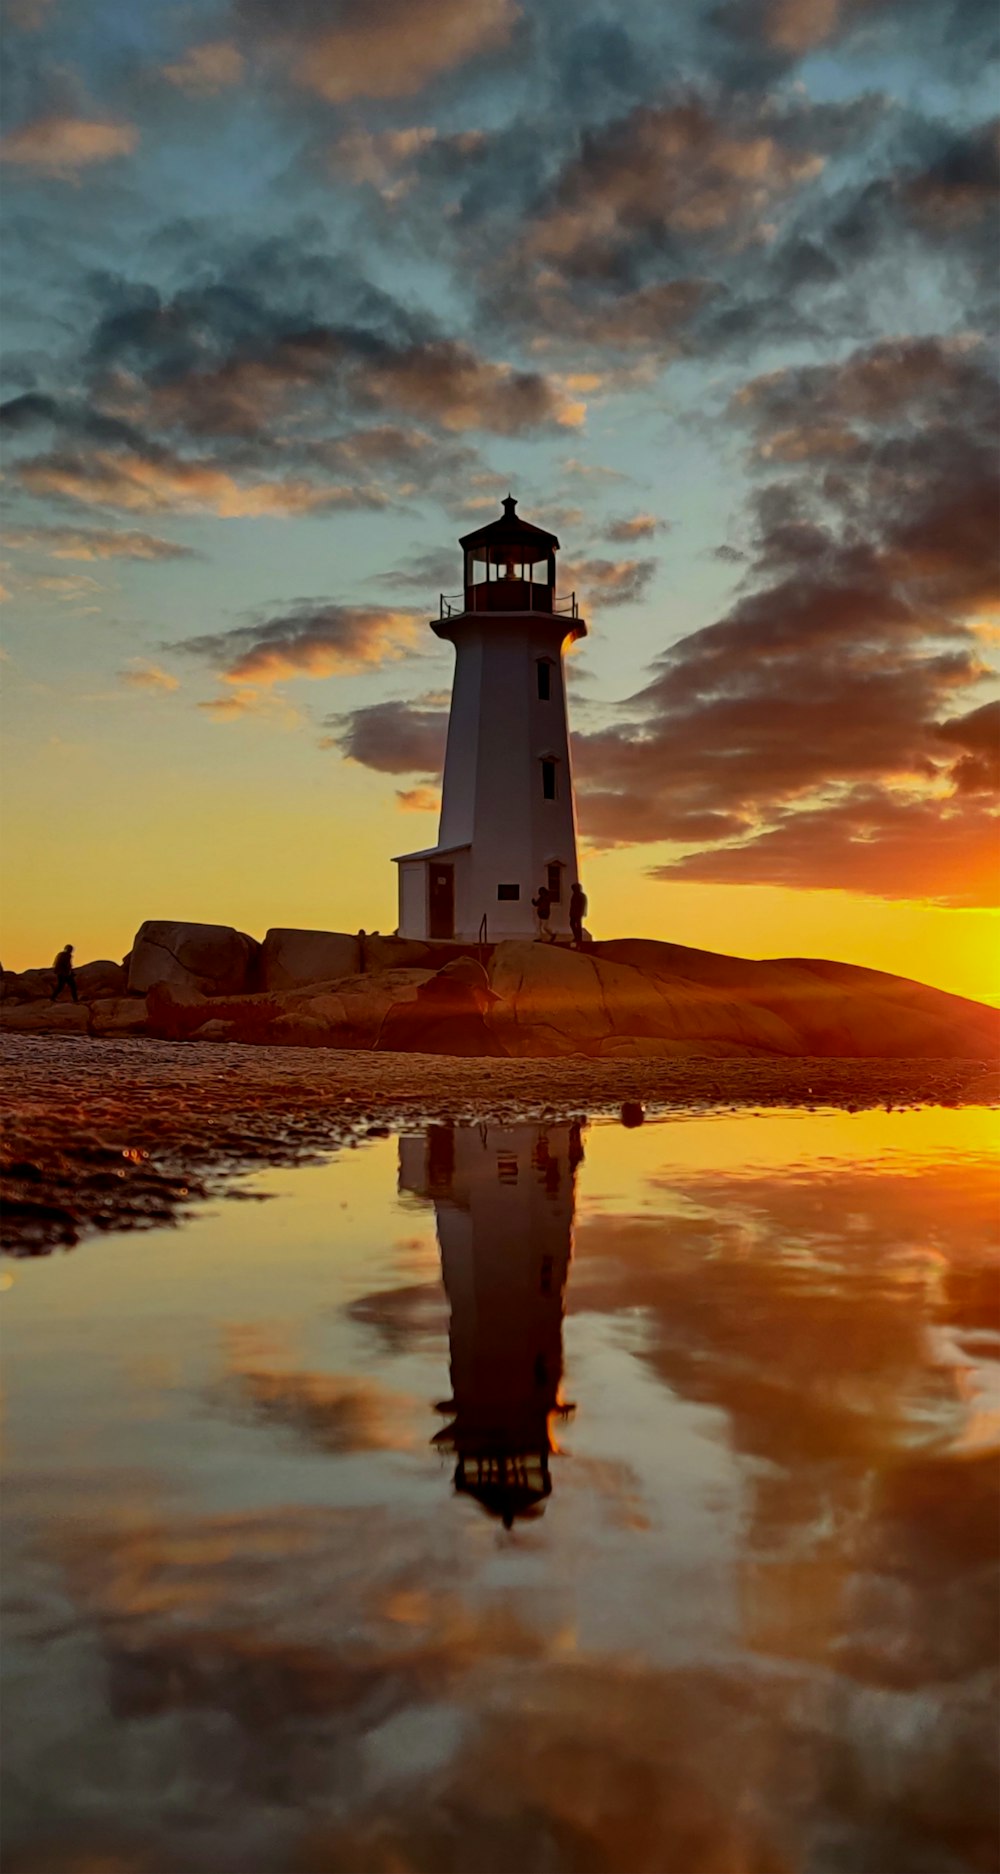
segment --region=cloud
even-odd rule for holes
[[[437,813],[440,809],[441,799],[440,794],[431,787],[417,786],[410,789],[396,789],[396,799],[401,810],[405,811]]]
[[[995,814],[986,809],[904,797],[885,789],[854,789],[845,803],[799,809],[757,833],[747,844],[690,854],[651,869],[652,877],[667,882],[684,880],[720,884],[761,884],[809,889],[840,889],[882,898],[924,900],[952,907],[991,907],[998,903],[1000,832]]]
[[[56,179],[76,180],[83,169],[132,153],[138,144],[139,132],[135,125],[117,121],[53,115],[38,118],[7,132],[0,139],[0,160]]]
[[[824,159],[814,151],[800,149],[760,121],[742,129],[731,113],[716,117],[703,99],[693,97],[664,107],[639,106],[617,122],[585,135],[581,152],[564,169],[525,237],[527,250],[568,279],[597,277],[634,285],[637,251],[673,236],[728,239],[751,232],[771,203],[817,177]]]
[[[371,583],[395,590],[410,592],[416,589],[430,592],[443,590],[461,580],[463,568],[460,551],[456,548],[441,547],[416,552],[410,560],[403,559],[396,567],[374,576]]]
[[[637,602],[645,595],[655,573],[658,561],[654,558],[623,559],[614,561],[598,557],[565,562],[560,568],[559,581],[561,589],[576,590],[583,606],[605,608]]]
[[[34,494],[61,497],[84,504],[141,513],[177,511],[209,511],[223,518],[301,515],[339,507],[353,508],[383,505],[375,492],[347,485],[329,485],[299,477],[284,479],[241,479],[210,461],[179,457],[161,449],[150,453],[97,450],[91,453],[60,451],[34,458],[17,468],[19,479]]]
[[[992,700],[965,714],[936,723],[935,734],[945,745],[957,747],[961,752],[950,771],[950,780],[958,795],[984,794],[995,800],[1000,796],[1000,702]]]
[[[302,601],[291,611],[244,626],[182,640],[167,647],[172,651],[182,651],[213,664],[225,681],[241,688],[267,687],[283,679],[304,676],[320,678],[337,673],[354,672],[408,655],[417,639],[417,621],[411,613],[398,610]],[[217,712],[234,713],[232,698],[219,705],[205,705]]]
[[[202,510],[225,516],[301,514],[336,507],[369,508],[472,480],[479,458],[460,433],[481,430],[509,436],[579,427],[586,405],[571,382],[485,355],[363,279],[349,260],[310,252],[290,237],[241,250],[194,284],[169,292],[103,275],[92,284],[98,303],[77,353],[58,364],[59,375],[81,387],[70,396],[34,385],[3,405],[3,421],[21,448],[11,470],[31,492],[132,512]],[[48,428],[57,446],[32,457],[23,448],[34,431]]]
[[[346,714],[329,718],[327,725],[334,733],[333,738],[344,756],[381,773],[439,776],[443,768],[448,719],[448,708],[398,701],[388,701],[359,708]]]
[[[180,682],[178,678],[155,664],[139,659],[133,659],[129,668],[119,672],[119,680],[128,687],[159,693],[171,693],[180,688]]]
[[[732,412],[750,425],[754,459],[769,468],[808,464],[808,475],[769,482],[755,494],[753,559],[729,612],[662,653],[647,687],[622,708],[622,723],[574,738],[583,831],[593,844],[662,840],[709,848],[671,860],[656,876],[817,884],[958,903],[983,902],[989,807],[968,804],[984,780],[995,711],[980,708],[977,692],[988,677],[974,623],[996,594],[996,384],[984,349],[911,339],[861,349],[835,365],[790,368],[753,380],[736,398]]]
[[[212,95],[242,82],[246,62],[238,47],[229,40],[210,41],[189,48],[178,61],[161,67],[162,76],[170,83],[185,91],[198,95]]]
[[[627,543],[642,539],[649,538],[666,529],[667,523],[650,514],[643,512],[630,517],[623,518],[610,522],[604,530],[606,538],[616,543]]]
[[[295,84],[330,103],[344,103],[357,98],[390,99],[413,96],[430,81],[476,57],[501,50],[507,44],[521,11],[513,0],[381,0],[375,9],[362,0],[299,0],[295,6],[278,9],[268,0],[238,0],[237,14],[250,41],[279,56]]]
[[[51,526],[35,526],[8,531],[5,537],[6,545],[12,549],[47,552],[53,559],[91,561],[123,558],[144,561],[172,560],[195,557],[192,549],[143,532],[119,530],[79,529]]]

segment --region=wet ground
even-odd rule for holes
[[[195,1210],[183,1227],[102,1235],[2,1265],[9,1436],[4,1508],[5,1874],[591,1874],[991,1874],[996,1865],[998,1270],[995,1112],[941,1107],[888,1112],[870,1110],[689,1111],[640,1126],[555,1117],[508,1124],[404,1121],[390,1137],[367,1104],[330,1160],[255,1170]],[[67,1122],[114,1146],[116,1116],[79,1110]],[[148,1112],[153,1124],[160,1059],[141,1043]],[[177,1151],[177,1102],[170,1093],[161,1151]],[[413,1111],[436,1094],[410,1062]],[[276,1094],[260,1083],[261,1153]],[[213,1177],[238,1154],[220,1136]],[[228,1113],[251,1109],[245,1084]]]
[[[348,1142],[395,1128],[442,1122],[576,1119],[624,1110],[627,1115],[834,1106],[850,1111],[1000,1101],[1000,1071],[996,1063],[965,1061],[740,1058],[599,1062],[582,1057],[560,1060],[487,1060],[215,1044],[9,1035],[0,1038],[0,1243],[26,1255],[74,1243],[93,1230],[149,1227],[179,1217],[196,1201],[230,1187],[249,1165],[298,1163]]]

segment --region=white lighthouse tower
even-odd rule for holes
[[[454,600],[443,596],[432,631],[454,644],[456,652],[437,846],[399,858],[399,933],[405,937],[475,941],[485,925],[487,940],[534,936],[536,927],[531,902],[541,884],[552,893],[552,929],[568,933],[569,892],[577,873],[575,813],[562,656],[568,645],[587,634],[573,595],[556,597],[557,537],[519,518],[514,498],[506,497],[501,518],[460,539],[464,555],[464,593]]]

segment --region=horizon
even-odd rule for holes
[[[595,937],[651,937],[742,957],[832,957],[997,1004],[997,701],[995,254],[994,10],[977,0],[902,8],[759,0],[730,11],[637,4],[619,21],[602,6],[488,0],[306,1],[278,19],[258,0],[176,7],[17,0],[9,15],[1,160],[7,229],[4,555],[7,814],[0,947],[5,968],[43,966],[70,939],[80,962],[123,955],[145,919],[224,923],[242,930],[396,928],[394,853],[434,844],[452,657],[427,628],[438,596],[462,584],[458,536],[495,515],[508,488],[524,517],[560,535],[559,590],[577,590],[591,636],[566,661],[584,883]]]

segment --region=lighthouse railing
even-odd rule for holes
[[[489,585],[485,583],[470,587],[461,593],[451,595],[439,594],[439,619],[444,620],[461,615],[470,610],[494,609],[494,605],[479,605],[478,597],[479,591],[495,593],[497,589],[496,582]],[[529,601],[527,606],[518,606],[511,609],[520,610],[542,610],[560,615],[567,615],[574,619],[578,617],[578,604],[576,592],[557,596],[547,587],[540,587],[539,591],[545,591],[548,602],[535,606],[534,599],[535,586],[529,582],[526,586]]]

